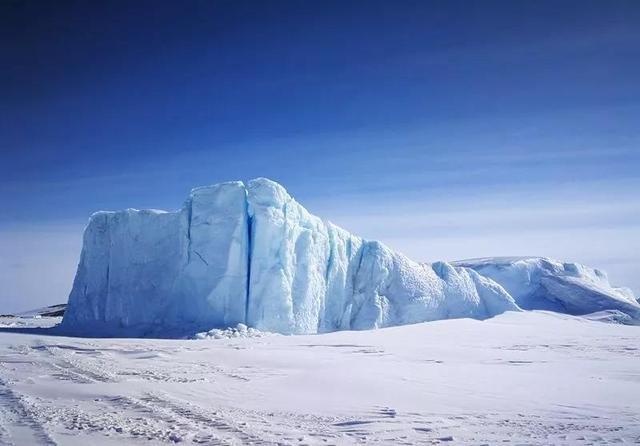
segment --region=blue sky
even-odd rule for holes
[[[420,261],[500,255],[545,255],[607,269],[613,282],[640,290],[640,4],[635,1],[556,1],[244,2],[240,1],[36,2],[15,0],[0,5],[0,49],[4,68],[0,72],[0,313],[66,300],[78,259],[83,227],[91,211],[131,207],[178,208],[192,186],[263,176],[280,181],[311,211],[366,237],[378,239]]]

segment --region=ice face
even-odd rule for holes
[[[71,330],[83,330],[92,327],[107,334],[116,333],[139,334],[160,327],[178,329],[183,325],[206,326],[230,326],[245,321],[248,274],[248,227],[244,184],[235,182],[195,189],[180,212],[166,212],[128,210],[120,212],[101,212],[93,215],[85,232],[82,254],[63,324]]]
[[[233,326],[246,320],[246,304],[248,288],[248,265],[247,260],[249,244],[248,221],[245,189],[241,181],[194,189],[182,212],[185,227],[179,231],[186,236],[184,251],[187,257],[182,259],[183,267],[172,294],[181,298],[175,302],[172,313],[181,313],[184,320],[206,323],[212,326]]]
[[[174,281],[179,273],[179,263],[174,260],[182,255],[181,237],[177,229],[180,225],[180,214],[149,211],[139,211],[130,209],[122,212],[101,212],[93,215],[85,232],[83,249],[77,275],[69,300],[69,307],[73,308],[65,318],[65,322],[81,325],[97,322],[112,325],[149,324],[162,321],[164,308],[170,303],[169,298]]]
[[[461,317],[484,319],[509,310],[517,311],[521,308],[544,308],[576,313],[610,309],[625,311],[621,306],[611,306],[608,291],[594,298],[593,290],[610,290],[605,274],[579,265],[548,263],[470,264],[451,265],[447,263],[419,264],[375,241],[366,241],[311,214],[293,199],[281,185],[266,179],[255,179],[246,184],[234,182],[194,189],[182,209],[176,212],[126,210],[118,212],[100,212],[93,215],[85,232],[82,254],[63,323],[68,332],[113,335],[132,335],[186,333],[245,324],[260,330],[284,333],[314,333],[348,329],[366,329]],[[615,301],[637,306],[634,299],[619,291]]]
[[[326,291],[325,277],[330,249],[327,227],[320,219],[310,214],[289,196],[281,185],[265,179],[257,179],[248,182],[248,210],[251,221],[250,282],[247,316],[248,324],[258,329],[286,333],[317,333]]]

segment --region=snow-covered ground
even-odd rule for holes
[[[195,340],[115,339],[70,338],[0,331],[0,444],[149,444],[178,442],[212,444],[296,445],[309,444],[568,444],[640,443],[640,328],[610,324],[565,315],[536,312],[510,312],[485,321],[457,319],[367,331],[298,336],[279,335]],[[47,324],[46,317],[30,321]]]

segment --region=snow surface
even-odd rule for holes
[[[509,312],[482,322],[466,318],[366,331],[346,331],[310,336],[274,336],[210,340],[100,339],[9,333],[0,329],[0,444],[51,444],[72,445],[173,444],[260,445],[441,444],[474,445],[489,444],[572,445],[636,443],[640,437],[640,328],[621,325],[611,325],[552,312]],[[24,319],[36,323],[45,319]]]
[[[440,262],[432,265],[421,265],[375,241],[366,241],[312,215],[292,198],[281,185],[266,179],[256,179],[248,183],[234,182],[194,189],[184,207],[178,212],[140,211],[100,212],[92,216],[85,232],[81,258],[63,323],[65,333],[88,335],[153,335],[223,328],[242,323],[259,330],[290,334],[314,333],[350,329],[369,329],[457,317],[488,318],[508,310],[519,310],[510,295],[499,285],[469,269]]]

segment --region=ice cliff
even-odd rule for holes
[[[525,280],[518,267],[507,274],[501,265],[489,269],[478,263],[454,265],[446,263],[419,264],[377,242],[364,240],[311,214],[293,199],[281,185],[266,179],[256,179],[247,183],[232,182],[194,189],[182,209],[176,212],[131,209],[115,212],[98,212],[92,216],[85,231],[81,257],[62,326],[67,333],[136,336],[199,331],[242,324],[261,330],[283,333],[313,333],[352,329],[365,329],[460,317],[484,319],[509,310],[532,307],[580,313],[581,301],[586,303],[583,309],[611,309],[611,295],[602,292],[603,283],[593,285],[594,297],[578,278],[574,280],[570,274],[556,280],[556,270]],[[536,301],[574,301],[576,307],[528,305],[532,295],[522,290],[535,289]],[[632,295],[624,308],[633,310]]]
[[[235,182],[194,189],[182,209],[176,212],[126,210],[117,212],[98,212],[92,216],[85,232],[82,253],[63,326],[71,331],[91,330],[106,333],[145,334],[161,327],[166,329],[227,327],[242,323],[261,330],[285,333],[312,333],[346,329],[363,329],[458,317],[486,318],[505,311],[519,309],[501,286],[469,269],[445,264],[422,265],[392,251],[380,243],[361,239],[309,213],[278,184],[267,179],[256,179],[246,184]]]

